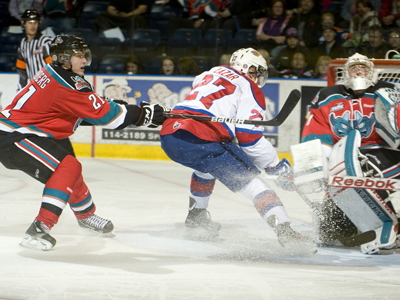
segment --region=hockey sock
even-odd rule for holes
[[[77,219],[81,220],[89,218],[90,216],[94,214],[96,208],[93,202],[91,194],[87,186],[83,180],[83,176],[81,174],[75,186],[69,202],[70,206],[74,213]]]
[[[45,185],[42,197],[42,201],[40,211],[36,219],[42,222],[50,229],[56,224],[63,210],[70,199],[71,195],[73,192],[73,188],[81,175],[81,165],[77,159],[70,155],[67,155],[59,164]]]
[[[190,187],[190,198],[195,201],[194,206],[192,204],[192,200],[190,204],[190,209],[194,208],[207,208],[210,196],[214,188],[215,182],[215,178],[208,174],[201,174],[201,178],[195,171],[192,176]]]
[[[276,215],[278,219],[278,223],[289,222],[289,219],[282,203],[276,193],[267,186],[262,179],[257,176],[244,188],[240,192],[246,196],[246,197],[252,200],[256,209],[260,214],[263,219],[267,220],[268,217],[272,215]]]

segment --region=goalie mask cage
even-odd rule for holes
[[[374,63],[375,69],[378,75],[378,79],[396,84],[400,89],[400,60],[392,59],[370,59]],[[333,59],[329,64],[327,83],[329,87],[330,86],[343,82],[343,72],[344,66],[348,59]]]

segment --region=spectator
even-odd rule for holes
[[[386,54],[390,49],[390,47],[383,38],[383,29],[381,26],[377,25],[373,25],[369,30],[369,42],[368,42],[364,44],[359,47],[359,53],[367,56],[368,58],[383,59],[385,58]]]
[[[320,45],[316,48],[312,49],[314,54],[312,56],[313,59],[310,62],[312,66],[316,66],[316,63],[319,57],[324,55],[333,58],[347,57],[344,48],[341,47],[341,43],[338,39],[336,29],[333,25],[333,23],[326,23],[322,29],[322,33],[325,41]]]
[[[272,7],[271,12],[266,18],[258,19],[253,19],[253,25],[258,26],[256,33],[257,40],[261,46],[269,51],[279,45],[284,44],[286,38],[283,33],[284,29],[288,23],[290,18],[286,14],[284,4],[284,0],[272,0]]]
[[[293,57],[294,53],[300,50],[304,52],[307,51],[305,47],[299,45],[298,32],[296,28],[288,28],[286,31],[286,48],[283,48],[277,55],[276,64],[276,68],[279,72],[280,71],[291,68],[291,61]]]
[[[126,59],[125,66],[125,72],[128,74],[134,75],[141,74],[146,74],[145,69],[139,57],[135,55],[131,55]]]
[[[307,67],[306,55],[302,52],[295,52],[291,61],[291,67],[290,69],[286,69],[282,71],[279,73],[279,77],[286,78],[314,78],[314,71],[308,68]]]
[[[168,28],[169,38],[171,38],[176,30],[180,28],[197,28],[205,32],[211,25],[212,21],[217,15],[218,8],[212,3],[207,2],[203,4],[196,4],[196,7],[191,1],[186,1],[183,3],[177,1],[179,0],[173,0],[169,2],[174,6],[179,5],[183,5],[183,10],[187,12],[187,15],[183,17],[176,17],[169,19]]]
[[[261,49],[263,48],[255,50],[257,51],[261,54],[267,63],[268,71],[268,77],[278,77],[279,72],[277,71],[275,66],[271,63],[270,55],[268,51],[264,49]]]
[[[335,19],[334,15],[330,12],[324,12],[321,17],[321,28],[325,28],[323,27],[327,24],[333,24],[334,27],[336,31],[337,39],[340,39],[340,42],[344,42],[343,41],[348,39],[351,38],[351,33],[350,35],[348,31],[344,31],[342,28],[335,26]],[[322,44],[325,40],[321,32],[319,36],[319,44]]]
[[[258,1],[239,0],[230,1],[230,4],[223,10],[218,12],[217,17],[219,19],[220,23],[219,27],[232,30],[233,33],[240,29],[251,29],[255,27],[253,27],[251,18],[248,17],[251,15],[251,12],[256,10],[260,7]]]
[[[28,1],[14,0],[10,0],[9,2],[8,9],[10,17],[9,20],[9,25],[21,25],[22,21],[21,17],[24,12],[29,9],[31,10],[35,10],[40,14],[38,15],[43,16],[43,0],[32,0]]]
[[[314,76],[314,78],[327,80],[328,70],[329,64],[332,59],[331,57],[327,56],[320,56],[316,64]]]
[[[385,16],[381,17],[382,24],[385,26],[390,27],[400,27],[400,0],[394,0],[395,2],[395,7],[392,12],[392,13]]]
[[[127,30],[130,37],[132,34],[134,29],[141,28],[145,28],[146,24],[145,14],[147,10],[147,0],[110,0],[109,5],[105,13],[97,17],[95,21],[94,28],[95,34],[98,35],[99,31],[119,27],[119,28]]]
[[[181,57],[178,61],[178,67],[180,75],[199,75],[201,72],[196,62],[193,58],[187,56],[185,57]]]
[[[178,74],[177,69],[176,69],[174,60],[170,57],[164,57],[162,60],[161,64],[160,73],[162,75],[176,75]]]
[[[315,0],[301,0],[300,5],[299,12],[293,15],[289,22],[287,26],[289,28],[297,28],[299,37],[300,45],[305,47],[310,48],[314,47],[318,45],[318,34],[320,30],[320,18],[318,14],[315,9]]]
[[[390,46],[390,49],[393,50],[400,52],[400,29],[398,28],[392,28],[389,33],[389,37],[388,41]]]
[[[367,42],[369,39],[369,35],[368,31],[371,26],[376,25],[380,25],[380,23],[377,12],[374,9],[370,1],[371,0],[357,0],[356,2],[357,14],[353,16],[350,20],[350,33],[353,33],[351,40],[346,41],[344,44],[345,47],[359,47],[363,42]]]
[[[68,17],[67,0],[47,0],[45,3],[43,10],[44,10],[45,17],[42,21],[41,29],[44,29],[48,27],[52,27],[60,29],[62,31],[66,31],[73,28],[76,22],[74,18]]]

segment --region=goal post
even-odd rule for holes
[[[400,60],[396,59],[370,59],[374,64],[376,72],[378,73],[378,79],[396,84],[400,89]],[[327,85],[331,86],[341,82],[343,79],[343,72],[344,66],[348,59],[339,59],[333,59],[329,64],[328,74],[327,79]]]

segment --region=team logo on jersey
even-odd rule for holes
[[[33,50],[33,55],[41,54],[43,51],[42,50],[42,46],[38,47],[37,49]]]
[[[72,76],[71,79],[75,82],[75,86],[77,90],[80,90],[84,88],[90,88],[90,87],[89,83],[85,81],[82,77],[78,76]]]
[[[330,111],[332,112],[336,112],[344,109],[344,104],[345,103],[341,102],[339,103],[338,103],[331,107]]]
[[[176,129],[180,127],[181,125],[182,124],[178,122],[178,121],[176,121],[173,126],[173,129]]]
[[[62,37],[57,37],[55,41],[56,44],[60,44],[64,42],[63,41]]]
[[[347,136],[350,131],[356,128],[360,133],[362,137],[368,137],[371,135],[373,127],[375,124],[375,117],[373,113],[368,116],[363,116],[360,111],[356,111],[352,113],[350,111],[346,111],[341,117],[337,116],[337,118],[334,113],[330,113],[330,120],[331,126],[336,136],[339,137]]]

